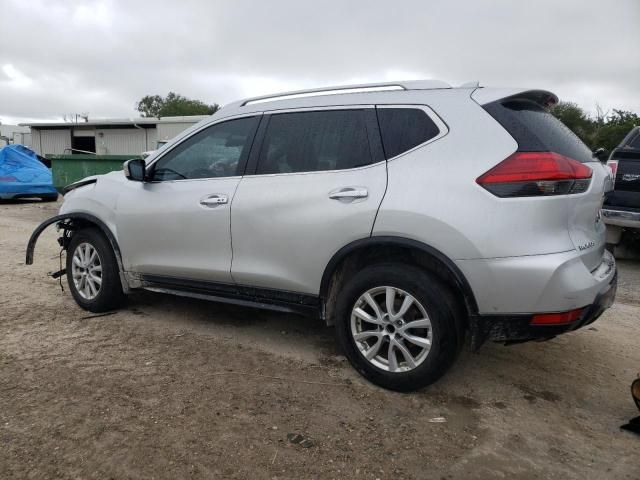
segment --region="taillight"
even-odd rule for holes
[[[618,160],[610,160],[607,162],[607,166],[611,169],[613,178],[613,183],[615,186],[616,172],[617,174],[618,164]]]
[[[572,323],[580,319],[584,308],[580,308],[566,312],[541,314],[534,315],[530,323],[532,325],[560,325]]]
[[[17,178],[13,176],[0,176],[0,182],[16,182],[17,180]]]
[[[520,197],[561,195],[581,193],[588,189],[593,170],[578,161],[553,152],[516,152],[477,179],[477,183],[498,197]]]

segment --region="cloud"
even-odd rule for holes
[[[77,5],[74,10],[72,17],[73,26],[79,26],[83,28],[90,27],[109,28],[113,26],[112,8],[108,7],[104,2],[92,2],[90,3]]]
[[[18,90],[21,89],[29,88],[33,83],[32,79],[31,79],[25,75],[11,64],[6,64],[2,66],[2,70],[8,80],[6,83],[5,88]]]
[[[69,111],[90,112],[91,117],[133,116],[135,102],[144,95],[173,91],[211,103],[226,103],[241,97],[293,89],[349,83],[438,77],[455,85],[475,79],[488,86],[518,86],[548,89],[593,111],[597,102],[605,109],[618,108],[640,111],[640,69],[636,49],[640,42],[640,4],[635,0],[619,0],[613,9],[598,0],[540,0],[535,2],[407,0],[395,3],[377,0],[300,2],[294,0],[248,1],[184,0],[180,2],[135,1],[43,0],[10,0],[3,3],[0,28],[0,118],[56,118]]]

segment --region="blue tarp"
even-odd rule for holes
[[[0,149],[0,199],[7,199],[33,196],[50,198],[57,197],[57,192],[53,186],[51,171],[41,162],[33,151],[21,145],[9,145]]]

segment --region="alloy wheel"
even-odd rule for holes
[[[79,295],[86,300],[92,300],[96,298],[100,291],[102,283],[102,263],[99,255],[95,247],[89,243],[85,242],[79,244],[73,253],[72,262],[72,276],[75,287]]]
[[[377,367],[390,372],[405,372],[415,369],[426,359],[431,349],[433,335],[431,322],[423,305],[414,297],[404,290],[390,286],[382,286],[370,289],[360,296],[353,307],[351,317],[351,332],[359,352],[371,363]]]

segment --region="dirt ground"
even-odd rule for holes
[[[25,245],[34,226],[55,213],[59,204],[0,203],[0,478],[114,478],[173,478],[472,479],[569,479],[640,478],[640,438],[618,428],[638,413],[629,394],[629,386],[640,370],[640,262],[621,261],[618,303],[591,327],[547,342],[509,346],[488,344],[477,354],[465,349],[454,368],[438,383],[416,394],[392,393],[367,383],[352,370],[335,346],[332,330],[311,319],[147,293],[135,294],[123,310],[108,316],[94,316],[77,308],[69,293],[45,275],[58,267],[58,251],[54,229],[48,231],[36,248],[35,266],[24,266]],[[300,434],[311,442],[291,443],[288,434]]]

